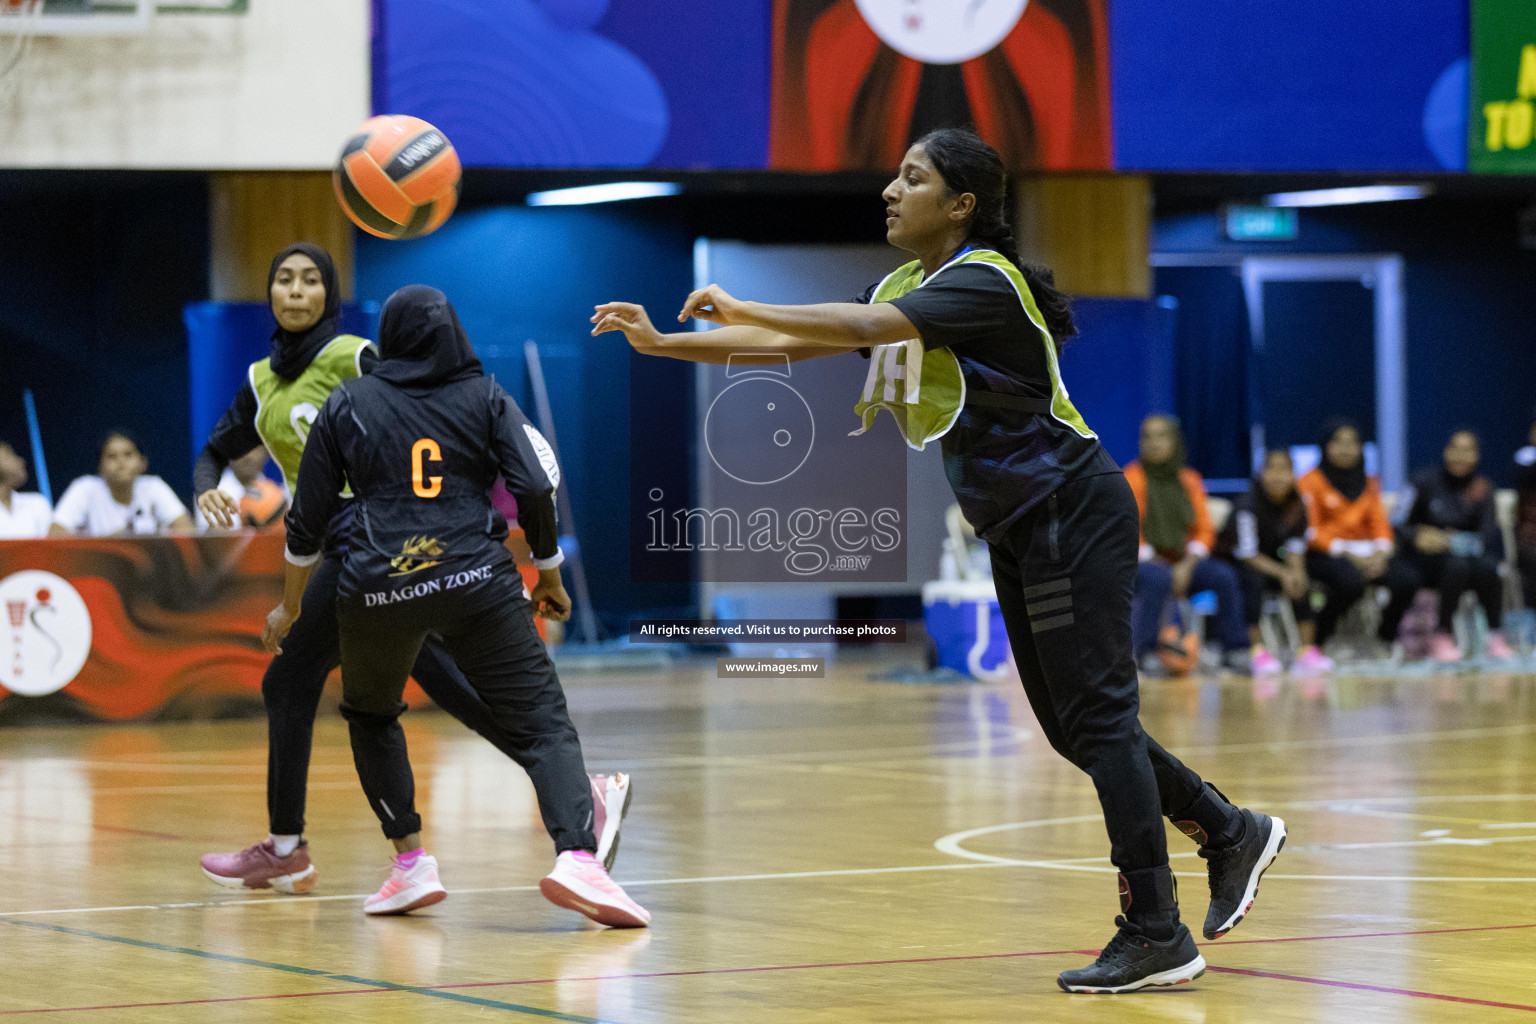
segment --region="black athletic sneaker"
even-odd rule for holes
[[[1275,859],[1285,843],[1287,832],[1284,820],[1239,807],[1245,823],[1243,836],[1233,845],[1219,849],[1201,847],[1198,855],[1207,860],[1211,900],[1203,931],[1204,937],[1209,940],[1218,939],[1236,926],[1252,908],[1261,877]]]
[[[1180,923],[1174,936],[1166,941],[1153,940],[1125,918],[1117,916],[1115,920],[1119,930],[1093,964],[1081,969],[1062,972],[1056,981],[1064,991],[1076,993],[1116,994],[1130,992],[1151,986],[1165,987],[1185,983],[1201,976],[1206,971],[1206,964],[1186,926]]]

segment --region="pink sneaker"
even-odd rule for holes
[[[1334,660],[1323,654],[1314,644],[1305,648],[1300,652],[1292,666],[1294,672],[1305,674],[1318,674],[1332,671],[1336,666]]]
[[[1502,634],[1496,631],[1490,633],[1485,643],[1484,652],[1485,657],[1498,660],[1510,660],[1515,659],[1517,655],[1507,642]]]
[[[1253,650],[1250,661],[1251,672],[1254,677],[1276,675],[1282,672],[1283,666],[1279,660],[1262,646],[1256,646]]]
[[[274,842],[269,839],[238,852],[205,854],[201,859],[202,870],[209,879],[222,886],[251,889],[276,889],[284,893],[303,894],[311,892],[316,885],[316,870],[309,860],[306,842],[301,841],[297,848],[284,858],[275,853]]]
[[[593,830],[597,838],[596,858],[601,861],[605,870],[611,871],[617,855],[622,824],[628,810],[633,793],[630,777],[624,773],[616,773],[612,775],[590,775],[590,779],[594,809]]]
[[[650,923],[651,915],[631,899],[611,878],[593,855],[585,851],[567,851],[560,853],[553,871],[540,882],[540,891],[551,902],[566,909],[574,910],[601,924],[613,927],[645,927]]]
[[[446,898],[447,893],[440,881],[436,859],[419,850],[413,855],[398,855],[391,866],[389,877],[377,893],[365,900],[364,913],[371,915],[401,915],[440,902]]]
[[[1433,661],[1444,663],[1460,662],[1464,655],[1451,635],[1437,632],[1432,638],[1430,646],[1430,656]]]

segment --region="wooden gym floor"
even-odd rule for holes
[[[1536,676],[1477,673],[1275,682],[1177,681],[1143,688],[1147,729],[1236,799],[1286,817],[1292,839],[1264,883],[1254,914],[1224,941],[1201,944],[1212,969],[1193,985],[1121,997],[1066,996],[1053,979],[1109,939],[1117,900],[1096,801],[1086,779],[1050,752],[1014,686],[922,686],[867,682],[873,664],[843,659],[827,681],[719,681],[712,661],[651,675],[569,677],[568,687],[592,768],[632,771],[637,790],[614,875],[655,915],[649,931],[605,931],[543,901],[534,887],[552,860],[525,778],[490,747],[436,712],[407,716],[429,846],[440,860],[450,899],[409,919],[366,919],[359,910],[390,855],[355,781],[342,721],[323,716],[317,732],[308,832],[321,883],[313,897],[245,895],[215,888],[198,873],[198,854],[254,842],[264,830],[264,722],[10,729],[0,734],[0,1016],[49,1022],[358,1021],[866,1022],[1055,1021],[1514,1021],[1536,1017]],[[1202,865],[1188,840],[1169,835],[1188,919],[1197,932],[1207,904]]]

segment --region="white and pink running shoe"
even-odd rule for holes
[[[309,860],[306,843],[301,842],[288,856],[277,856],[271,837],[239,852],[205,854],[201,859],[202,870],[209,879],[221,886],[250,889],[275,889],[284,893],[303,894],[312,891],[316,883],[316,870]]]
[[[1484,648],[1484,656],[1490,659],[1501,660],[1510,660],[1517,657],[1516,653],[1510,646],[1501,633],[1494,631],[1489,633]]]
[[[1462,661],[1463,653],[1453,637],[1449,634],[1437,631],[1432,638],[1430,648],[1430,656],[1433,661],[1441,663],[1452,663]]]
[[[400,915],[438,903],[445,899],[447,894],[439,878],[437,860],[418,849],[415,853],[398,855],[391,866],[389,877],[377,893],[365,899],[364,912],[370,915]]]
[[[1314,644],[1304,648],[1296,658],[1292,666],[1292,671],[1299,674],[1320,674],[1330,672],[1336,667],[1334,660],[1323,654]]]
[[[600,862],[589,852],[568,850],[559,854],[553,871],[540,882],[540,891],[550,901],[560,907],[576,911],[601,924],[611,927],[646,927],[652,916],[636,903],[610,878]]]
[[[1250,665],[1253,676],[1266,676],[1277,675],[1283,671],[1283,665],[1275,656],[1262,646],[1256,646],[1251,655]]]
[[[630,777],[624,773],[616,773],[612,775],[589,775],[591,786],[594,811],[593,830],[597,840],[596,858],[602,862],[605,870],[611,871],[617,855],[622,824],[628,810],[633,793]]]

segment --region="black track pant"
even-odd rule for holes
[[[1475,592],[1485,612],[1490,630],[1497,631],[1502,627],[1504,582],[1496,562],[1489,558],[1433,554],[1413,550],[1406,557],[1417,571],[1424,586],[1435,588],[1438,592],[1438,629],[1448,634],[1453,632],[1455,614],[1463,593],[1470,590]]]
[[[269,747],[267,793],[271,833],[295,836],[304,832],[307,782],[316,712],[327,676],[341,663],[341,653],[337,614],[337,586],[341,569],[341,557],[328,555],[314,571],[305,593],[301,613],[263,677],[262,692],[269,725]],[[479,698],[445,651],[433,640],[423,646],[411,672],[426,693],[439,706],[516,760],[518,747],[514,739],[501,729],[487,704]]]
[[[1320,647],[1332,637],[1342,616],[1366,594],[1367,581],[1354,563],[1345,558],[1310,550],[1305,555],[1308,576],[1314,581],[1323,585],[1327,593],[1325,604],[1317,614],[1316,641]],[[1386,587],[1390,595],[1387,605],[1382,609],[1377,638],[1387,645],[1396,640],[1401,621],[1413,601],[1420,586],[1419,574],[1409,562],[1397,555],[1388,560],[1385,572],[1369,583]]]
[[[1092,778],[1104,812],[1113,863],[1127,874],[1168,865],[1163,816],[1178,817],[1206,793],[1201,779],[1144,733],[1139,722],[1138,678],[1132,653],[1131,612],[1138,560],[1138,509],[1127,481],[1118,473],[1072,479],[1033,509],[990,549],[998,600],[1027,697],[1051,746]]]
[[[392,608],[392,615],[342,609],[340,624],[343,682],[342,714],[348,719],[355,764],[364,790],[389,839],[398,839],[420,830],[422,822],[414,807],[414,781],[399,716],[406,708],[400,697],[429,632],[435,631],[511,746],[504,749],[528,774],[534,786],[543,820],[558,852],[573,849],[595,850],[591,791],[575,726],[571,722],[556,671],[535,629],[530,606],[505,578],[507,594],[491,607],[466,615],[455,614],[451,602],[410,610],[408,619]]]

